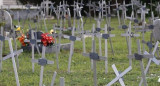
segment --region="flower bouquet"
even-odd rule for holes
[[[36,36],[37,39],[34,40],[38,40],[37,41],[34,47],[34,51],[37,52],[37,47],[41,53],[42,51],[42,46],[46,46],[46,53],[51,53],[56,52],[55,43],[55,39],[51,36],[49,36],[47,35],[51,33],[45,33],[38,31],[39,32],[34,32],[34,38]],[[23,33],[19,38],[18,36],[18,39],[21,44],[23,50],[28,51],[33,51],[31,50],[32,48],[30,42],[25,42],[25,40],[26,40],[30,41],[31,39],[31,31],[29,31],[28,33],[27,31],[26,37]],[[67,44],[63,44],[59,47],[64,50],[69,50],[70,44],[68,43]]]

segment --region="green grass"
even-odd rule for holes
[[[56,67],[56,59],[55,54],[56,53],[46,54],[46,58],[49,60],[54,60],[55,64],[51,65],[46,65],[44,69],[44,75],[43,82],[46,86],[50,86],[50,85],[54,71],[57,71],[57,74],[55,82],[55,86],[59,86],[59,78],[64,76],[65,80],[65,85],[68,86],[93,86],[93,73],[90,67],[91,63],[90,64],[90,59],[83,56],[82,55],[82,41],[76,41],[75,44],[75,48],[74,53],[72,59],[71,68],[71,72],[69,75],[67,72],[69,53],[69,51],[62,50],[60,54],[59,55],[59,64],[60,68],[59,71]],[[117,34],[115,35],[117,36],[112,38],[113,46],[115,53],[113,57],[111,50],[109,42],[108,43],[108,59],[109,65],[108,63],[109,70],[108,74],[105,74],[104,65],[104,61],[101,61],[97,62],[97,70],[98,86],[102,86],[105,85],[115,78],[116,76],[111,66],[114,63],[119,71],[124,71],[129,65],[129,61],[127,57],[128,52],[125,37],[121,37],[121,33],[124,33],[124,30],[118,29],[118,20],[116,19],[112,19],[111,26],[115,28],[116,29],[112,31],[112,34]],[[18,72],[21,86],[37,86],[39,85],[39,81],[40,67],[38,64],[35,64],[35,71],[33,74],[32,72],[31,53],[27,52],[23,52],[19,57],[19,64],[20,66]],[[3,61],[3,70],[0,74],[0,86],[16,86],[16,83],[11,59],[7,59],[9,60]],[[138,86],[140,79],[141,73],[139,61],[133,60],[133,63],[132,70],[123,77],[124,81],[127,86]],[[160,67],[155,65],[154,63],[151,63],[150,69],[148,74],[147,75],[147,80],[148,86],[159,86],[159,83],[157,82],[158,78],[160,75],[159,69]],[[137,51],[136,39],[140,38],[141,40],[142,36],[137,38],[132,38],[132,53],[138,52]],[[91,43],[91,38],[86,38],[86,46],[87,52],[91,52],[91,47],[92,41]],[[53,28],[53,24],[56,23],[56,20],[48,20],[47,23],[48,30],[52,29]],[[84,28],[86,30],[91,30],[93,22],[94,23],[96,24],[96,22],[92,20],[92,23],[88,22],[90,21],[88,20]],[[145,36],[145,40],[149,42],[149,36],[150,32],[147,32]],[[104,40],[102,40],[102,52],[104,56]],[[25,33],[29,27],[27,27],[28,23],[28,21],[27,20],[24,30]],[[96,38],[96,50],[98,53],[98,41]],[[62,43],[70,42],[67,39],[62,39]],[[148,60],[144,59],[143,61],[145,66],[146,66]],[[112,86],[120,86],[119,82],[117,82]],[[105,21],[104,20],[100,27],[104,27]],[[40,58],[40,57],[37,53],[35,56],[36,59]],[[4,53],[6,54],[8,51],[8,46],[6,46],[6,50]],[[18,49],[22,45],[17,41],[18,45]],[[31,26],[34,27],[34,23],[31,23]],[[42,26],[43,28],[42,32],[43,31],[45,31],[44,26]],[[14,24],[17,24],[17,21],[14,21]],[[146,49],[148,49],[147,46]]]

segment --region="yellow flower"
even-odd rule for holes
[[[16,30],[16,31],[20,31],[21,29],[19,26]]]
[[[54,33],[54,30],[52,28],[50,31],[50,34]]]

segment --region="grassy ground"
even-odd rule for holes
[[[44,78],[43,82],[45,86],[49,86],[51,82],[54,71],[57,71],[57,76],[55,82],[55,86],[59,86],[59,78],[61,77],[65,77],[65,85],[68,86],[93,86],[93,73],[90,67],[90,59],[83,56],[82,55],[82,41],[76,41],[75,44],[75,48],[72,60],[71,69],[71,73],[69,74],[67,73],[68,59],[69,55],[69,51],[64,51],[63,49],[59,55],[59,63],[60,67],[59,71],[56,67],[56,63],[52,65],[46,65],[44,69]],[[97,62],[97,70],[98,86],[102,86],[105,85],[115,78],[116,76],[111,66],[113,64],[115,64],[118,70],[122,72],[123,71],[129,66],[129,61],[127,57],[128,52],[125,37],[121,37],[121,33],[124,33],[124,30],[118,29],[118,20],[116,19],[112,19],[111,26],[115,28],[115,30],[111,32],[113,33],[111,34],[116,34],[116,37],[113,37],[112,40],[115,53],[113,57],[111,50],[109,42],[108,45],[108,54],[109,52],[108,58],[109,66],[108,64],[109,70],[108,74],[105,74],[104,68],[104,61],[101,61]],[[39,85],[39,81],[40,67],[38,64],[35,64],[35,71],[36,72],[32,73],[31,54],[32,53],[27,52],[23,52],[19,57],[19,62],[20,66],[18,72],[21,86],[37,86]],[[3,61],[3,70],[0,74],[0,86],[16,86],[16,85],[13,68],[11,59],[7,59],[9,60]],[[139,61],[133,60],[133,64],[132,68],[134,68],[122,78],[127,86],[138,86],[140,79],[141,73]],[[147,75],[147,80],[148,86],[159,86],[159,83],[157,82],[158,78],[160,75],[159,69],[160,67],[152,63],[150,67],[150,71]],[[137,38],[132,38],[132,53],[138,52],[137,51],[136,39],[141,39],[141,37]],[[91,38],[87,38],[86,41],[86,46],[87,52],[91,52]],[[49,20],[48,22],[47,20],[47,25],[48,29],[52,29],[54,23],[56,23],[56,20]],[[85,29],[91,30],[93,22],[94,23],[96,24],[96,22],[92,20],[92,23],[88,22],[90,21],[88,20],[84,28]],[[52,60],[56,62],[55,54],[53,53],[51,54],[46,54],[46,58],[50,60]],[[145,36],[145,40],[149,42],[149,32],[147,32]],[[102,47],[103,51],[102,52],[104,56],[104,40],[102,40]],[[69,42],[66,38],[61,41],[64,43]],[[119,81],[112,86],[120,86]],[[96,39],[97,40],[96,44],[97,50],[96,50],[98,53],[98,40]],[[35,56],[36,59],[40,58],[40,57],[37,53]],[[143,60],[143,61],[146,67],[147,62],[146,58],[145,60]],[[18,49],[22,45],[17,41],[18,45]],[[103,22],[100,27],[104,27],[104,21]],[[28,28],[26,24],[25,31],[26,32]],[[34,27],[34,23],[31,23],[32,27]],[[17,24],[16,20],[15,22],[14,20],[14,24]],[[7,53],[7,45],[5,53]],[[44,28],[43,31],[45,30]]]

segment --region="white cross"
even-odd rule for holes
[[[122,79],[123,76],[129,72],[132,68],[130,65],[126,70],[123,71],[123,72],[119,74],[119,73],[114,63],[112,66],[112,67],[117,77],[115,78],[105,86],[110,86],[119,80],[119,81],[121,85],[121,86],[125,86],[124,81]]]
[[[95,38],[94,40],[95,35],[93,32],[92,37],[92,52],[88,54],[89,53],[83,53],[83,56],[86,56],[90,58],[91,60],[91,68],[93,69],[94,75],[94,79],[93,77],[94,81],[94,86],[97,86],[97,79],[96,66],[96,61],[102,60],[106,60],[106,57],[100,56],[96,53],[96,51],[95,47],[96,49],[95,44]],[[94,33],[95,25],[95,24],[93,24],[93,31]]]
[[[52,61],[48,61],[50,60],[45,59],[45,53],[46,47],[44,45],[42,48],[42,57],[40,59],[36,60],[37,59],[32,59],[33,64],[34,63],[38,63],[41,67],[40,75],[40,79],[39,86],[43,86],[43,78],[44,66],[48,64],[54,64],[54,62]]]
[[[149,69],[149,67],[152,61],[156,64],[159,65],[160,65],[160,60],[157,60],[155,57],[155,55],[154,57],[149,59],[148,63],[144,72],[145,74],[146,75]],[[152,53],[150,54],[154,55],[157,49],[159,44],[159,41],[157,41],[154,48]],[[139,84],[141,86],[143,82],[143,80],[142,78]],[[144,54],[148,55],[149,54],[146,50],[144,53]]]
[[[131,37],[139,37],[140,35],[139,34],[135,34],[131,32],[131,22],[130,20],[128,31],[127,30],[125,34],[121,34],[121,36],[129,37],[128,38],[128,42],[127,40],[128,46],[128,54],[131,55],[132,55],[132,51],[131,44],[132,46],[131,42],[132,44],[131,39]],[[130,65],[132,65],[132,60],[130,58],[129,61]]]
[[[105,40],[105,58],[106,56],[105,65],[105,71],[106,75],[108,71],[108,50],[107,43],[108,45],[107,40],[110,36],[111,37],[114,37],[116,35],[112,34],[108,34],[107,25],[106,23],[105,28],[105,32],[106,33],[102,34],[102,38],[106,39]],[[109,37],[105,37],[108,36],[109,36]]]
[[[15,60],[15,56],[17,56],[22,52],[24,51],[22,49],[14,52],[13,49],[12,43],[10,38],[4,37],[1,35],[0,34],[1,41],[3,41],[7,40],[9,44],[9,46],[10,54],[4,57],[3,59],[1,57],[1,60],[7,60],[5,59],[11,58],[12,59],[13,67],[15,75],[16,81],[17,86],[20,86],[19,79],[18,75],[17,68]],[[1,45],[1,47],[2,47],[2,46]]]
[[[75,27],[73,27],[72,32],[72,36],[63,35],[65,36],[63,37],[66,38],[70,40],[71,41],[70,52],[68,64],[68,73],[70,73],[71,60],[73,55],[74,49],[74,42],[77,40],[81,41],[80,40],[82,39],[75,36],[74,37],[74,33]]]

